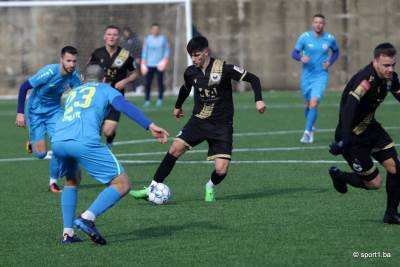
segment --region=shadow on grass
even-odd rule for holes
[[[263,191],[252,192],[240,194],[239,194],[217,197],[217,200],[241,200],[259,198],[269,197],[278,195],[293,194],[302,192],[317,193],[324,193],[330,190],[326,189],[319,188],[282,188],[280,189],[267,189]]]
[[[157,226],[140,229],[127,233],[120,233],[108,235],[106,237],[110,242],[115,243],[131,241],[135,241],[156,238],[160,238],[174,235],[175,233],[187,230],[192,230],[197,229],[203,231],[201,232],[207,231],[226,230],[227,228],[217,224],[208,221],[199,222],[187,223],[180,225],[171,225]]]

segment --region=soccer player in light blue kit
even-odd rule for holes
[[[73,224],[88,235],[93,242],[103,245],[107,242],[95,227],[94,220],[115,204],[128,193],[131,187],[129,179],[123,167],[106,145],[101,143],[100,128],[111,107],[124,114],[144,128],[150,130],[151,134],[162,144],[166,143],[169,134],[151,121],[138,109],[123,97],[121,93],[102,81],[104,76],[103,69],[98,65],[89,65],[85,71],[85,84],[74,88],[67,97],[64,114],[58,118],[55,129],[55,133],[52,139],[53,154],[57,157],[60,163],[60,176],[66,176],[66,182],[62,192],[61,203],[64,227],[62,243],[67,244],[82,241],[74,234]],[[80,172],[78,164],[96,179],[107,186],[98,196],[91,205],[79,218],[75,219],[75,212],[77,204],[77,190],[80,180]]]
[[[314,126],[316,122],[318,114],[318,105],[323,95],[328,83],[329,77],[328,69],[337,59],[339,55],[339,50],[335,38],[332,33],[324,32],[325,18],[323,14],[317,14],[313,16],[312,27],[312,31],[305,32],[298,38],[292,53],[292,58],[303,63],[302,66],[301,90],[304,100],[304,112],[306,120],[305,130],[303,136],[300,140],[301,143],[308,144],[313,143],[314,139]],[[333,51],[329,59],[329,50]]]
[[[50,138],[53,136],[56,119],[62,112],[61,103],[61,97],[63,93],[67,88],[81,85],[80,75],[76,69],[78,50],[71,46],[67,46],[61,49],[61,58],[59,64],[51,64],[44,67],[21,85],[18,98],[18,107],[16,119],[16,123],[17,127],[26,127],[25,115],[24,113],[25,101],[28,90],[33,89],[27,105],[27,118],[30,140],[32,151],[37,158],[41,159],[45,158],[47,154],[46,135]],[[57,193],[61,191],[57,184],[58,172],[58,162],[53,156],[50,161],[50,174],[49,191]]]

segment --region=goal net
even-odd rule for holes
[[[115,25],[121,28],[130,27],[143,43],[144,37],[149,34],[151,23],[158,23],[161,29],[161,33],[167,36],[170,44],[171,54],[168,67],[164,79],[166,90],[171,92],[181,84],[184,70],[189,62],[185,50],[185,46],[191,35],[192,30],[190,0],[139,0],[123,1],[119,0],[87,1],[0,1],[0,32],[2,37],[0,41],[1,46],[0,61],[0,95],[14,95],[18,93],[18,85],[44,65],[58,62],[60,50],[63,46],[70,45],[77,47],[79,52],[78,67],[82,69],[86,64],[93,50],[104,45],[103,40],[104,28],[108,25]],[[155,79],[152,87],[156,86]]]

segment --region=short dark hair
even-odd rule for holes
[[[157,27],[160,27],[159,23],[153,22],[155,23],[152,23],[151,27],[155,27],[153,26]]]
[[[124,27],[123,30],[124,31],[128,32],[130,35],[133,33],[130,27]]]
[[[374,50],[374,57],[375,59],[380,57],[382,55],[390,57],[394,57],[396,54],[396,50],[394,46],[390,43],[380,43]]]
[[[325,16],[323,14],[319,13],[315,14],[314,13],[313,18],[319,17],[317,18],[321,18],[325,20]]]
[[[117,32],[120,32],[120,28],[118,26],[112,25],[108,25],[104,30],[105,33],[108,29],[115,29],[119,31]]]
[[[75,47],[71,46],[66,46],[62,48],[61,51],[61,56],[63,56],[67,53],[74,55],[78,55],[78,51]]]
[[[187,51],[190,55],[194,53],[195,52],[203,51],[204,49],[208,48],[208,39],[203,36],[196,36],[191,39],[187,45],[187,48],[186,46]]]
[[[90,64],[86,66],[84,73],[85,80],[90,81],[100,81],[102,80],[104,76],[104,72],[103,68],[99,65],[95,64]]]

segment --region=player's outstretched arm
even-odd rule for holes
[[[18,98],[18,103],[16,121],[16,126],[19,127],[26,127],[26,124],[24,112],[25,101],[28,90],[32,89],[32,86],[28,80],[27,80],[20,86]]]
[[[169,134],[167,131],[153,123],[152,122],[149,126],[149,130],[150,130],[152,135],[157,139],[159,143],[164,144],[167,142],[169,135]]]

